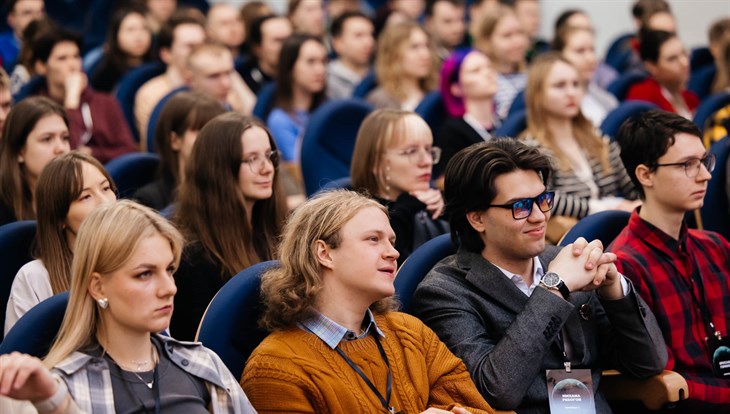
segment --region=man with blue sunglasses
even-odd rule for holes
[[[439,262],[417,288],[413,300],[415,313],[444,341],[453,353],[463,359],[481,393],[493,407],[522,413],[579,412],[610,413],[611,409],[598,389],[602,368],[611,367],[636,377],[646,377],[662,372],[668,356],[656,320],[628,281],[616,270],[614,253],[604,253],[600,241],[588,242],[582,238],[564,249],[545,245],[545,234],[555,194],[546,187],[552,172],[550,160],[537,149],[513,139],[498,139],[468,147],[455,155],[445,170],[445,203],[453,240],[460,245],[457,253]]]

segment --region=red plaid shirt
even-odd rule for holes
[[[697,298],[702,299],[698,286],[691,282],[691,276],[697,265],[704,285],[704,293],[715,328],[725,336],[729,336],[730,318],[730,243],[716,233],[688,229],[684,223],[678,241],[638,216],[638,209],[632,213],[629,223],[608,249],[618,255],[617,266],[620,272],[631,279],[636,290],[647,303],[655,315],[667,343],[669,356],[667,369],[677,371],[687,380],[690,398],[712,404],[730,404],[730,380],[714,377],[708,348],[704,339],[707,335],[706,325],[689,289],[693,288]]]

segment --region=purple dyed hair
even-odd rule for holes
[[[460,69],[464,60],[470,53],[476,51],[473,49],[461,49],[453,52],[444,62],[442,66],[439,86],[441,93],[443,102],[447,112],[452,117],[462,117],[465,112],[465,106],[462,98],[454,95],[451,90],[453,85],[458,84],[460,80],[459,77]]]

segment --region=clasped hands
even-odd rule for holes
[[[624,296],[620,281],[621,276],[616,267],[615,262],[618,256],[609,252],[605,252],[601,240],[594,240],[589,243],[586,239],[580,237],[573,243],[563,248],[548,267],[548,271],[557,273],[571,292],[578,291],[589,291],[596,290],[602,298],[612,300],[620,299]]]

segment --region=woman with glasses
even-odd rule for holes
[[[433,140],[430,128],[422,118],[413,112],[396,109],[380,109],[370,114],[363,122],[359,130],[354,149],[351,168],[352,185],[354,189],[368,193],[387,207],[390,215],[390,222],[397,236],[395,246],[400,254],[399,263],[401,263],[419,246],[432,238],[449,231],[447,223],[440,218],[443,212],[444,203],[440,190],[431,188],[432,167],[439,162],[441,154],[440,148],[432,146]]]
[[[216,117],[202,128],[195,142],[178,198],[178,205],[173,219],[183,233],[187,242],[176,278],[178,292],[175,298],[175,312],[171,321],[170,332],[176,338],[193,341],[201,318],[209,302],[226,281],[243,269],[259,262],[273,259],[275,246],[286,212],[285,199],[280,187],[278,170],[279,152],[268,130],[254,119],[231,112]]]
[[[553,216],[569,217],[564,226],[558,226],[554,235],[551,228],[548,236],[551,240],[559,238],[564,230],[576,220],[595,212],[612,209],[632,210],[639,203],[624,198],[637,198],[633,186],[620,158],[619,146],[599,134],[591,123],[582,113],[580,107],[583,91],[577,69],[555,51],[540,56],[532,63],[525,92],[527,107],[527,129],[524,135],[528,143],[538,146],[552,158],[554,173],[548,186],[556,192]],[[563,219],[557,219],[553,227]]]

